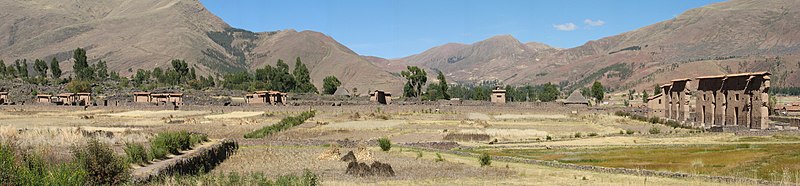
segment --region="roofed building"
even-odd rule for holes
[[[504,90],[499,87],[498,87],[493,90],[492,91],[490,100],[492,103],[499,104],[505,104],[506,102],[506,90]]]
[[[10,102],[8,96],[8,92],[0,92],[0,105],[10,104]]]
[[[568,96],[569,97],[562,102],[566,105],[588,106],[589,105],[589,101],[577,90],[575,90]]]
[[[666,109],[663,93],[658,94],[647,98],[647,102],[646,104],[649,109],[648,116],[651,117],[655,116],[656,117],[666,117],[664,110]]]

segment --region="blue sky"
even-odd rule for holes
[[[359,54],[390,58],[398,58],[419,53],[433,47],[448,43],[473,43],[496,35],[509,34],[523,42],[541,42],[558,48],[569,48],[579,46],[589,41],[622,33],[662,21],[671,19],[687,10],[718,2],[722,0],[601,0],[544,1],[532,0],[235,0],[200,0],[210,11],[234,27],[259,32],[289,29],[318,31],[327,34]]]

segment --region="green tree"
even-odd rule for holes
[[[591,89],[591,93],[592,97],[596,98],[598,101],[602,101],[604,97],[605,89],[601,83],[597,81],[595,81],[592,86]]]
[[[557,86],[553,84],[549,83],[542,85],[542,90],[539,94],[538,99],[543,102],[550,102],[555,101],[560,93]]]
[[[93,72],[90,72],[91,70],[87,60],[86,54],[85,50],[81,48],[77,48],[73,53],[73,59],[76,61],[73,65],[73,70],[76,75],[77,80],[90,80],[92,76]]]
[[[270,76],[268,85],[271,89],[283,92],[289,92],[293,90],[296,86],[296,82],[294,77],[289,72],[289,66],[281,60],[279,59],[276,65],[276,68],[269,72]]]
[[[25,78],[29,77],[28,68],[27,59],[23,59],[21,65],[19,64],[21,63],[17,63],[17,71],[19,75],[19,77],[24,78]]]
[[[184,60],[174,59],[170,62],[173,68],[174,73],[170,73],[169,71],[165,72],[165,74],[169,74],[166,81],[167,82],[174,85],[174,84],[178,84],[186,82],[190,75],[190,70],[188,65]]]
[[[449,100],[450,98],[450,96],[448,92],[448,88],[449,88],[445,77],[441,71],[439,71],[438,74],[437,78],[439,81],[438,90],[439,94],[440,95],[436,98]]]
[[[88,81],[80,80],[74,80],[69,83],[66,86],[67,91],[71,92],[71,93],[90,92],[91,92],[91,86],[89,82]]]
[[[293,91],[300,93],[317,93],[318,91],[315,86],[311,83],[310,73],[308,69],[305,64],[302,63],[299,57],[296,58],[295,68],[293,72],[293,75],[295,79],[296,85],[295,90]]]
[[[50,61],[50,65],[51,77],[54,79],[58,79],[60,78],[62,74],[62,70],[60,68],[59,62],[55,59],[57,58],[52,58],[51,63]]]
[[[334,76],[329,76],[323,79],[323,93],[326,94],[334,94],[338,88],[342,83]]]
[[[104,80],[108,78],[108,76],[109,76],[106,62],[102,60],[100,60],[95,66],[96,75],[98,80]]]
[[[654,93],[652,94],[657,95],[663,92],[662,91],[662,90],[660,86],[659,85],[655,85],[654,92]]]
[[[427,76],[426,71],[416,66],[407,66],[407,71],[402,71],[401,76],[406,78],[407,82],[404,88],[404,96],[409,97],[419,97],[422,93],[422,86],[426,85],[427,80]]]
[[[191,80],[195,80],[196,78],[197,80],[196,71],[195,67],[192,67],[189,73],[189,79]]]
[[[643,90],[642,93],[642,97],[643,103],[647,103],[648,101],[649,96],[646,90]]]
[[[46,78],[47,76],[48,66],[46,62],[42,60],[36,59],[34,63],[34,69],[41,78]]]
[[[7,77],[7,71],[6,66],[3,60],[0,60],[0,77],[4,78]]]

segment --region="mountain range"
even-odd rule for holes
[[[793,72],[800,69],[800,12],[800,0],[733,0],[689,10],[674,18],[628,32],[588,42],[578,47],[562,49],[535,42],[524,43],[509,35],[499,35],[472,44],[450,43],[432,48],[421,53],[397,59],[387,59],[371,56],[361,56],[322,32],[285,30],[267,32],[253,32],[232,27],[210,12],[198,0],[115,0],[93,1],[63,0],[5,0],[0,6],[0,59],[10,62],[14,59],[58,59],[66,72],[70,73],[72,50],[79,47],[86,48],[90,60],[107,60],[109,68],[127,76],[139,69],[149,69],[168,66],[171,59],[183,59],[198,69],[199,74],[210,75],[260,68],[266,65],[273,65],[281,58],[293,67],[295,58],[299,57],[309,67],[313,84],[320,88],[324,77],[331,75],[338,77],[347,89],[356,88],[361,91],[381,89],[400,93],[404,80],[396,74],[407,66],[412,65],[423,67],[433,76],[437,70],[443,72],[451,82],[472,83],[491,80],[510,85],[557,83],[568,89],[577,89],[598,80],[616,91],[632,89],[651,90],[654,85],[666,83],[671,79],[749,71],[769,71],[773,73],[773,86],[800,86],[800,76]]]

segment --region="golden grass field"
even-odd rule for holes
[[[444,153],[439,153],[445,161],[436,161],[436,152],[402,147],[398,143],[439,142],[448,134],[473,134],[488,135],[492,141],[457,141],[467,152],[486,152],[497,155],[556,161],[585,165],[671,171],[710,175],[736,176],[798,183],[800,137],[792,135],[760,136],[737,136],[731,133],[695,133],[687,129],[679,129],[637,121],[602,112],[553,113],[534,108],[526,109],[492,109],[465,107],[407,106],[362,107],[317,107],[317,115],[303,124],[261,139],[244,139],[243,135],[262,127],[274,124],[283,118],[310,109],[306,107],[278,107],[268,106],[262,110],[223,112],[217,110],[159,111],[92,108],[86,111],[59,111],[54,109],[18,108],[0,110],[0,140],[33,150],[48,151],[55,157],[68,157],[69,147],[93,137],[112,145],[118,153],[126,142],[144,143],[158,132],[183,130],[206,134],[213,139],[231,138],[239,141],[241,147],[237,153],[212,170],[211,173],[262,173],[268,177],[312,171],[320,176],[324,185],[600,185],[745,185],[745,183],[721,183],[710,180],[651,177],[595,172],[498,161],[493,161],[490,167],[481,167],[476,158]],[[316,158],[337,141],[348,141],[367,148],[373,160],[391,164],[396,173],[396,177],[355,177],[344,173],[347,163],[335,160],[320,160]],[[374,140],[387,136],[395,145],[387,152],[381,151]],[[356,146],[345,146],[340,149],[341,154],[356,150]],[[651,128],[660,128],[661,134],[648,134]],[[634,134],[619,134],[629,130]],[[436,109],[447,110],[440,112],[431,112]]]

